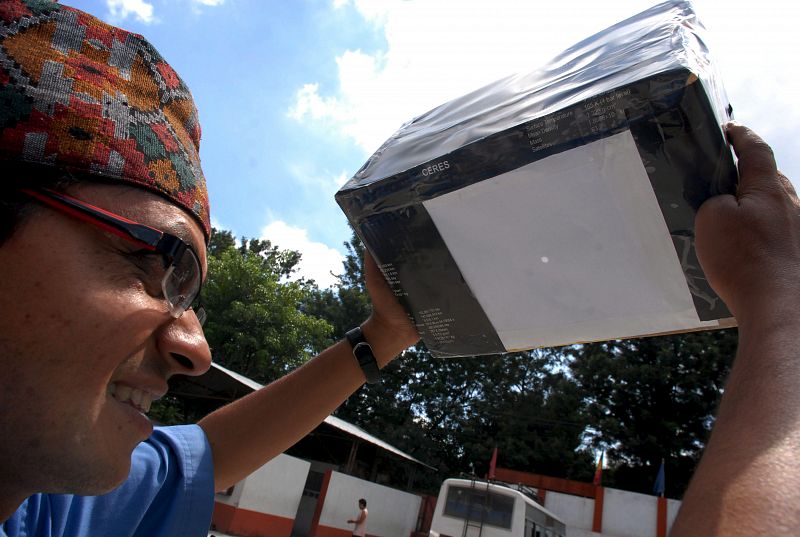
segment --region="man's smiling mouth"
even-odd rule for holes
[[[109,384],[107,393],[119,402],[128,404],[143,414],[149,412],[152,402],[159,397],[152,393],[125,385],[113,382]]]

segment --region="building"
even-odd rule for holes
[[[503,482],[532,488],[545,508],[557,515],[567,526],[567,537],[666,537],[680,507],[681,501],[615,489],[592,484],[506,469],[497,467],[495,471],[496,479]]]
[[[247,537],[343,537],[351,535],[353,527],[345,522],[354,516],[357,499],[364,497],[372,509],[369,522],[369,535],[408,536],[420,530],[427,534],[425,511],[431,501],[425,497],[407,492],[412,489],[417,472],[429,472],[437,470],[349,422],[329,415],[318,427],[283,454],[277,457],[224,493],[217,495],[213,523],[219,531]],[[208,412],[262,387],[259,383],[217,364],[212,364],[211,370],[199,377],[181,377],[170,383],[170,394],[188,405]]]

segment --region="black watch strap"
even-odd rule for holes
[[[353,354],[356,359],[366,378],[367,383],[373,384],[380,382],[380,374],[377,362],[370,345],[365,339],[360,327],[356,327],[345,334],[346,338],[351,345]]]

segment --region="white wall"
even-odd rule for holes
[[[608,534],[602,533],[597,533],[590,530],[577,528],[573,526],[567,526],[567,532],[566,537],[608,537]]]
[[[545,507],[556,515],[567,525],[586,530],[590,530],[592,528],[594,512],[594,500],[589,498],[549,491],[545,494]]]
[[[656,537],[657,507],[657,498],[651,495],[647,495],[606,488],[604,492],[603,519],[602,527],[603,533],[621,537]]]
[[[678,513],[681,503],[679,500],[667,499],[667,535],[670,532],[674,521]]]
[[[369,514],[367,522],[367,533],[387,537],[407,537],[414,530],[422,499],[418,496],[333,471],[328,487],[324,505],[319,520],[320,525],[352,531],[354,525],[345,523],[349,519],[354,519],[358,511],[357,501],[361,498],[366,499]]]
[[[237,489],[241,487],[241,494],[238,501],[238,507],[258,512],[294,519],[296,515],[310,466],[308,462],[284,454],[280,454],[257,470],[237,485]]]
[[[567,537],[655,537],[657,530],[657,498],[653,496],[629,492],[605,487],[604,492],[603,521],[603,533],[592,532],[594,508],[594,499],[548,491],[545,497],[545,506],[567,524]],[[681,504],[679,500],[667,499],[667,533],[668,535]]]

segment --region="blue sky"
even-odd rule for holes
[[[209,186],[214,224],[241,236],[260,237],[303,252],[302,272],[324,286],[332,283],[329,271],[340,272],[344,241],[349,239],[348,224],[333,198],[336,191],[403,122],[435,106],[511,73],[533,70],[570,45],[652,5],[655,1],[515,0],[68,0],[63,2],[147,37],[185,80],[195,96],[203,129],[201,155]],[[793,180],[800,178],[800,139],[796,134],[800,120],[800,75],[797,69],[799,9],[775,0],[753,2],[698,0],[693,3],[709,31],[709,43],[739,121],[756,129],[774,146],[781,168]]]

